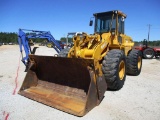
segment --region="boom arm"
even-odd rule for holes
[[[53,48],[57,51],[58,54],[61,50],[62,49],[58,43],[54,38],[49,31],[41,31],[33,30],[19,29],[18,38],[19,48],[20,46],[20,51],[22,55],[22,62],[26,65],[28,64],[29,60],[28,61],[29,55],[30,54],[32,53],[31,50],[29,43],[29,39],[34,38],[46,38],[48,41],[53,43],[54,44]],[[23,46],[26,56],[24,57],[23,58],[22,46]],[[26,35],[27,34],[23,31],[31,31],[32,34]]]

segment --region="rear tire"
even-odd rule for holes
[[[130,51],[128,55],[126,61],[127,59],[127,71],[126,71],[128,75],[131,75],[136,76],[140,74],[142,66],[142,52],[138,50],[134,49]]]
[[[155,55],[154,50],[152,48],[148,48],[144,50],[143,53],[143,57],[146,59],[152,59]]]
[[[103,62],[102,63],[102,70],[103,74],[104,74],[108,89],[111,90],[120,90],[123,86],[125,81],[126,75],[126,61],[124,53],[122,50],[114,49],[115,50],[110,50],[104,58]]]

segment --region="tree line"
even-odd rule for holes
[[[148,41],[148,46],[160,46],[160,40],[154,40],[152,41]],[[143,41],[134,41],[135,45],[136,46],[143,45]]]
[[[16,43],[17,45],[18,41],[18,34],[14,32],[12,33],[4,32],[0,32],[0,43]],[[31,40],[35,41],[33,42],[40,43],[48,40],[45,39],[35,38]],[[65,37],[61,37],[60,40],[60,41],[65,42],[66,42],[66,38]],[[72,38],[68,38],[68,42],[72,42]],[[29,33],[26,33],[27,36]]]
[[[18,37],[17,33],[13,32],[7,33],[9,32],[0,32],[0,43],[16,43],[17,45],[18,41]],[[150,46],[160,46],[160,40],[152,40],[154,41],[149,41],[148,44]],[[35,38],[37,39],[33,39],[34,42],[39,43],[45,40],[46,39]],[[135,45],[137,46],[138,45],[143,45],[143,40],[141,41],[135,41]],[[66,37],[62,37],[61,36],[60,41],[65,42],[66,42]],[[69,43],[72,42],[72,38],[69,37],[68,40]]]
[[[17,33],[12,32],[14,33],[0,32],[0,43],[18,43],[18,40]]]

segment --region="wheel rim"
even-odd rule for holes
[[[142,63],[141,58],[139,55],[138,60],[138,69],[142,68],[141,67],[141,61]]]
[[[121,61],[119,65],[119,76],[120,80],[123,80],[125,73],[125,65],[124,61]]]

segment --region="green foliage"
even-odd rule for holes
[[[18,41],[18,37],[17,33],[12,33],[4,32],[0,32],[0,43],[16,43],[17,45]],[[48,40],[39,38],[35,38],[33,39],[32,40],[32,41],[38,43],[42,42],[46,42]],[[29,33],[26,33],[27,36]]]
[[[150,46],[160,46],[160,40],[156,41],[149,41],[148,44]]]
[[[0,43],[18,43],[18,37],[17,33],[13,32],[14,33],[9,32],[11,33],[5,32],[0,32]],[[148,42],[148,46],[160,46],[160,40],[153,40],[155,41],[150,41]],[[32,39],[32,41],[38,43],[48,41],[45,39],[35,38],[37,39]],[[143,41],[138,42],[140,41],[135,41],[135,46],[142,44],[143,44]],[[66,42],[66,37],[61,37],[60,41],[65,42]],[[71,42],[73,42],[71,37],[69,37],[68,40],[69,44]],[[30,33],[25,33],[28,34]]]
[[[148,46],[160,46],[160,40],[153,40],[155,41],[150,41],[148,42]],[[143,41],[137,42],[139,41],[135,41],[134,40],[135,46],[142,45],[143,45]]]
[[[10,42],[14,43],[18,43],[18,38],[17,33],[10,33],[4,32],[0,32],[0,43],[10,43]]]

